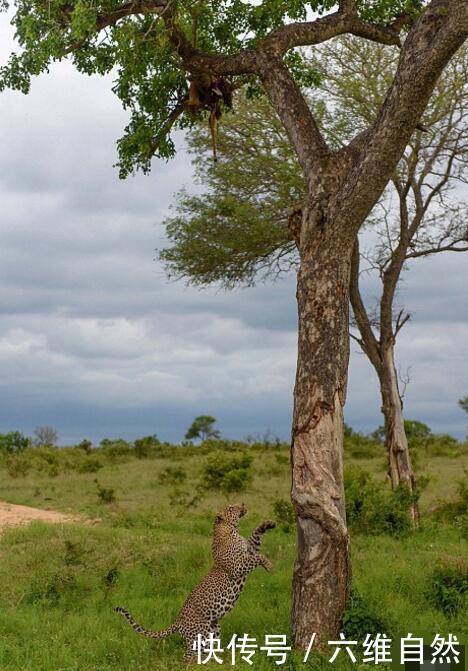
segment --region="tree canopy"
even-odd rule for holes
[[[235,114],[226,115],[220,128],[218,164],[212,162],[208,137],[202,125],[195,126],[187,137],[197,179],[203,189],[195,194],[182,190],[176,199],[174,213],[165,221],[170,244],[161,254],[170,275],[199,285],[217,283],[227,288],[273,277],[297,264],[298,252],[289,223],[295,204],[300,208],[306,196],[307,184],[280,120],[265,97],[250,98],[239,92]],[[364,250],[364,269],[374,268],[383,279],[397,251],[398,243],[405,220],[412,234],[401,243],[405,246],[402,262],[440,251],[466,249],[468,240],[466,206],[453,185],[465,181],[468,162],[468,140],[466,99],[468,91],[468,50],[464,47],[452,60],[437,85],[417,131],[413,135],[382,199],[366,223],[376,234]],[[316,85],[305,92],[326,141],[338,150],[376,119],[397,65],[397,55],[393,49],[346,37],[303,55],[305,66],[317,75]]]
[[[213,416],[203,415],[195,418],[185,435],[186,439],[190,440],[199,438],[203,441],[209,438],[219,438],[220,434],[214,427],[216,420]]]
[[[468,413],[468,395],[459,400],[458,403],[461,409]]]
[[[247,85],[251,93],[259,88],[253,60],[253,48],[273,48],[284,54],[289,71],[300,85],[312,83],[314,76],[295,47],[324,40],[346,31],[391,44],[399,44],[398,32],[420,9],[423,3],[418,0],[361,0],[356,3],[357,12],[345,16],[346,2],[305,2],[297,0],[265,0],[255,3],[232,0],[59,0],[50,3],[39,0],[1,0],[0,8],[14,12],[12,21],[21,50],[11,55],[8,64],[0,68],[0,90],[8,87],[28,93],[32,77],[47,71],[53,62],[69,57],[79,71],[88,75],[116,73],[113,90],[129,113],[130,119],[118,143],[120,176],[125,177],[134,170],[150,171],[152,156],[168,158],[174,155],[175,148],[172,131],[189,125],[194,121],[183,114],[188,92],[188,77],[204,70],[230,75],[235,88]],[[312,12],[321,17],[322,25],[309,20]],[[342,12],[323,16],[338,5]]]

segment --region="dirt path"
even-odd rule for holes
[[[12,526],[24,525],[36,520],[51,523],[62,523],[72,521],[76,518],[70,515],[66,515],[56,511],[39,509],[31,507],[0,502],[0,532],[3,527]]]

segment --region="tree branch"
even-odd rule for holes
[[[313,21],[287,24],[269,34],[259,46],[260,50],[272,50],[279,55],[283,55],[290,49],[303,46],[309,46],[323,42],[342,34],[349,33],[381,44],[401,46],[399,34],[403,26],[408,20],[407,15],[402,23],[401,16],[391,24],[385,26],[364,21],[359,17],[353,0],[343,0],[339,5],[339,11]]]
[[[398,69],[376,121],[371,127],[355,138],[351,144],[357,151],[358,155],[353,173],[346,182],[340,204],[344,212],[354,211],[356,215],[356,221],[360,221],[368,215],[374,203],[380,196],[386,184],[391,177],[396,163],[403,153],[426,106],[436,82],[446,64],[468,36],[468,3],[464,0],[433,0],[414,24],[403,46]]]
[[[133,15],[157,14],[162,15],[167,9],[169,4],[168,0],[131,0],[125,3],[116,9],[106,13],[100,14],[97,19],[96,26],[98,31],[115,24],[121,19]]]
[[[379,349],[379,344],[374,333],[360,292],[359,281],[359,265],[360,261],[359,244],[358,238],[356,238],[352,257],[350,279],[350,300],[357,326],[361,335],[361,339],[354,337],[368,357],[377,371],[381,369],[381,359]]]
[[[395,322],[395,326],[394,335],[396,339],[396,337],[401,329],[402,329],[406,322],[410,320],[411,315],[408,313],[404,315],[404,311],[402,308],[398,314],[396,319]]]
[[[259,69],[262,82],[272,104],[283,124],[290,140],[297,154],[299,162],[308,181],[317,172],[323,159],[331,153],[317,125],[305,98],[286,65],[280,57],[275,57],[271,55],[262,58],[259,54],[257,60],[260,64]]]
[[[457,246],[461,241],[455,241],[446,245],[442,245],[410,252],[406,255],[406,259],[409,259],[427,256],[442,252],[450,251],[453,252],[464,252],[468,251],[468,245],[462,246],[463,247]]]

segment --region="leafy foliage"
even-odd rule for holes
[[[430,578],[427,590],[427,596],[430,602],[447,616],[453,616],[466,605],[468,596],[468,563],[461,560],[456,562],[448,562],[440,563],[434,570]]]
[[[139,458],[147,458],[153,456],[158,450],[161,444],[159,440],[155,434],[154,435],[148,436],[143,437],[134,441],[133,448],[135,455]]]
[[[194,194],[181,191],[175,200],[175,212],[164,221],[170,245],[159,253],[170,277],[185,279],[194,285],[219,284],[228,289],[277,276],[295,267],[298,261],[297,252],[288,224],[291,212],[305,200],[306,186],[301,169],[280,120],[267,100],[240,92],[235,99],[235,113],[224,117],[220,126],[217,163],[213,165],[209,140],[203,127],[195,126],[188,135],[189,148],[198,180],[204,187],[203,192]],[[334,149],[338,149],[374,123],[395,73],[397,57],[395,50],[347,37],[319,47],[302,62],[314,79],[314,85],[305,92],[322,134]],[[460,175],[467,157],[457,138],[463,131],[463,120],[453,129],[451,118],[464,119],[463,94],[466,86],[467,50],[463,48],[447,68],[444,77],[437,86],[422,121],[428,132],[417,131],[396,171],[402,180],[413,168],[419,174],[424,168],[424,163],[442,143],[449,152],[456,145],[459,156],[453,163],[453,176]],[[466,227],[457,204],[446,199],[440,205],[447,213],[447,218],[427,215],[412,243],[414,250],[437,245],[437,240],[450,240],[464,234]],[[387,229],[379,211],[374,211],[366,222],[377,232],[377,245],[367,256],[383,264],[389,253]],[[398,242],[399,228],[396,220],[389,222],[392,246]],[[442,173],[444,168],[434,159],[433,171]],[[415,208],[408,195],[409,211]]]
[[[183,191],[179,194],[176,215],[166,220],[166,232],[173,245],[162,251],[161,256],[170,275],[188,277],[195,285],[218,282],[229,288],[241,283],[252,284],[256,276],[265,277],[290,268],[295,246],[287,227],[291,204],[303,199],[305,187],[299,166],[293,155],[281,124],[265,98],[250,100],[240,93],[235,100],[236,113],[227,117],[221,126],[218,142],[218,162],[213,165],[205,130],[199,126],[194,128],[188,139],[199,181],[208,186],[204,195],[191,195]]]
[[[465,477],[458,482],[457,491],[457,497],[444,503],[435,510],[435,515],[437,519],[451,522],[460,529],[463,537],[468,538],[468,494],[467,473],[465,469]]]
[[[209,457],[203,468],[202,477],[200,484],[201,488],[207,489],[220,490],[226,493],[241,491],[245,489],[252,478],[250,469],[252,461],[252,457],[247,454],[241,453],[231,456],[224,454],[214,454]]]
[[[96,479],[95,481],[97,489],[97,493],[99,501],[106,504],[109,504],[115,501],[115,490],[112,488],[102,486]]]
[[[355,469],[345,469],[346,516],[349,526],[354,530],[368,535],[386,533],[392,535],[399,535],[407,533],[410,528],[410,520],[409,511],[412,504],[418,498],[402,485],[395,492],[391,492],[385,487],[374,482],[366,471]]]
[[[118,141],[120,177],[124,177],[136,170],[149,171],[153,155],[167,159],[174,155],[175,147],[171,131],[194,123],[186,114],[172,120],[173,115],[187,97],[188,85],[179,55],[169,37],[164,20],[155,12],[130,13],[120,10],[128,6],[120,0],[58,0],[46,3],[41,0],[15,0],[10,4],[15,11],[13,21],[20,50],[10,56],[9,63],[0,69],[0,90],[11,88],[27,93],[31,84],[31,78],[47,71],[52,63],[70,55],[78,71],[89,75],[116,72],[116,79],[113,90],[130,116],[122,138]],[[332,0],[311,3],[300,0],[264,0],[258,3],[247,3],[240,0],[210,0],[194,3],[190,0],[178,0],[172,4],[178,29],[188,41],[209,53],[232,54],[242,49],[254,46],[270,32],[288,22],[305,20],[309,9],[322,13],[336,7],[337,3]],[[386,0],[362,0],[358,3],[361,14],[372,21],[388,21],[402,10],[416,10],[421,6],[417,0],[402,0],[390,3]],[[311,85],[316,79],[299,53],[292,52],[286,56],[290,70],[300,84]],[[236,86],[256,84],[249,80],[236,82]],[[8,2],[1,0],[0,10],[8,8]]]
[[[186,440],[190,440],[199,438],[203,441],[211,438],[216,439],[220,437],[219,431],[214,428],[216,421],[214,417],[207,415],[202,415],[195,418],[185,435]]]
[[[345,424],[344,435],[344,446],[345,454],[357,459],[372,459],[383,456],[383,451],[380,439],[376,437],[375,432],[371,436],[367,436],[359,432],[355,431],[350,427]]]
[[[295,527],[296,518],[293,506],[292,506],[291,502],[284,499],[277,499],[273,505],[274,514],[279,525],[282,530],[287,533],[291,532]]]
[[[342,628],[343,633],[348,637],[362,642],[369,633],[373,637],[378,633],[385,632],[388,636],[391,632],[390,627],[375,611],[369,604],[367,600],[355,589],[353,589],[349,598],[346,610],[344,614]]]
[[[8,454],[12,454],[18,452],[27,448],[30,446],[30,439],[18,431],[14,431],[4,434],[0,434],[0,451],[3,451]]]

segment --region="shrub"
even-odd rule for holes
[[[82,450],[86,453],[88,454],[92,451],[93,447],[93,446],[92,442],[86,439],[83,439],[77,446],[78,448]]]
[[[103,581],[105,588],[109,588],[113,587],[116,583],[120,575],[120,573],[117,567],[112,567],[103,577]]]
[[[44,579],[36,578],[29,592],[25,597],[26,603],[35,603],[43,601],[47,602],[51,605],[56,606],[62,598],[72,591],[75,591],[78,587],[77,581],[73,575],[67,573],[63,574],[56,574]]]
[[[367,634],[374,636],[378,633],[382,633],[391,634],[388,624],[379,616],[377,615],[360,593],[353,589],[349,598],[346,610],[343,618],[342,631],[348,637],[360,641],[364,640]]]
[[[397,536],[410,530],[410,521],[409,510],[416,497],[410,493],[406,487],[402,486],[394,492],[388,491],[384,485],[380,485],[374,482],[368,473],[357,469],[345,469],[346,513],[349,525],[356,531],[366,534],[377,534],[386,533]]]
[[[0,434],[0,451],[4,451],[8,454],[13,454],[20,451],[24,450],[30,446],[30,439],[25,436],[21,433],[17,431],[13,431],[5,434]]]
[[[344,435],[344,446],[345,452],[355,459],[372,459],[383,455],[382,443],[375,438],[364,435],[358,432],[354,432],[350,427],[346,427]]]
[[[115,501],[115,490],[112,488],[108,488],[101,486],[99,482],[95,480],[97,487],[97,492],[99,501],[103,503],[109,504]]]
[[[434,456],[454,458],[459,457],[463,451],[463,444],[459,442],[456,438],[448,434],[437,434],[430,437],[427,442],[427,451],[430,456]]]
[[[458,481],[457,492],[457,499],[443,503],[435,512],[436,518],[452,522],[459,520],[463,523],[463,518],[468,518],[468,485],[466,479]]]
[[[132,448],[125,440],[121,439],[112,440],[105,438],[100,443],[101,449],[104,456],[111,462],[126,462],[132,455]]]
[[[9,475],[14,478],[22,477],[26,476],[29,472],[31,467],[30,461],[22,456],[16,455],[7,458],[6,463],[6,468]]]
[[[468,592],[468,562],[461,560],[441,563],[435,568],[431,575],[426,593],[428,599],[433,606],[449,617],[455,615],[466,605]]]
[[[186,479],[187,475],[184,469],[180,467],[167,467],[159,474],[158,479],[161,484],[174,484],[174,485],[183,483]]]
[[[220,490],[226,493],[244,490],[252,477],[250,470],[252,459],[248,454],[239,454],[232,456],[221,453],[209,457],[203,469],[202,480],[200,484],[202,488]]]
[[[99,459],[94,457],[88,457],[80,463],[77,469],[78,473],[95,473],[104,466]]]
[[[134,453],[137,458],[147,458],[153,456],[156,450],[160,445],[160,442],[156,435],[151,435],[153,436],[148,436],[135,440],[134,445]]]
[[[273,508],[274,514],[279,525],[281,529],[287,533],[294,529],[296,520],[294,509],[290,501],[283,499],[278,499],[273,503]]]

